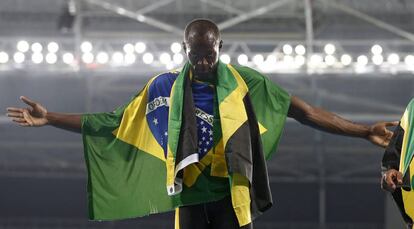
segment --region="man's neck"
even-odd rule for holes
[[[212,84],[216,84],[217,76],[217,75],[214,71],[214,73],[198,75],[195,75],[194,78],[195,80],[205,82]]]

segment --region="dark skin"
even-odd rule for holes
[[[396,188],[401,187],[401,186],[403,183],[403,174],[400,172],[394,169],[391,169],[386,172],[385,173],[382,179],[382,188],[385,190],[392,192],[394,192]]]
[[[392,137],[392,133],[386,127],[398,125],[398,122],[380,122],[370,126],[363,125],[354,123],[344,119],[337,115],[319,108],[311,106],[296,96],[292,96],[288,116],[295,119],[301,123],[326,132],[348,136],[364,138],[379,146],[386,147]],[[219,54],[222,44],[219,33],[214,24],[207,24],[209,25],[192,28],[187,27],[185,33],[185,38],[183,44],[183,48],[191,65],[192,65],[195,78],[199,80],[213,82],[216,76]],[[37,126],[50,125],[67,130],[81,133],[81,114],[68,114],[49,112],[40,104],[25,97],[19,98],[30,107],[22,108],[11,107],[7,108],[7,116],[11,117],[13,121],[22,126]]]

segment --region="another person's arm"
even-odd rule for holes
[[[11,118],[13,122],[25,127],[38,127],[46,125],[51,125],[55,127],[79,133],[81,132],[81,114],[68,114],[62,113],[48,112],[46,108],[39,103],[33,101],[27,97],[21,96],[20,99],[30,107],[23,108],[11,107],[7,108],[7,116]]]
[[[322,109],[310,105],[296,96],[291,96],[291,104],[288,112],[288,116],[295,119],[301,123],[326,132],[348,136],[364,138],[377,145],[384,147],[388,145],[393,133],[393,132],[387,129],[387,127],[398,125],[398,122],[380,122],[370,126],[354,123],[343,118],[335,114]]]

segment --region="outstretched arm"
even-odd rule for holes
[[[46,125],[51,125],[55,127],[79,133],[81,132],[81,114],[66,114],[62,113],[48,112],[47,109],[40,104],[26,97],[22,96],[21,95],[20,99],[29,106],[25,108],[9,107],[7,109],[7,116],[11,118],[13,122],[14,122],[24,127],[38,127]]]
[[[301,123],[323,131],[329,132],[335,134],[364,138],[370,141],[374,144],[384,147],[388,145],[393,133],[386,127],[398,125],[398,122],[380,122],[370,126],[354,123],[343,118],[335,114],[319,108],[311,106],[296,96],[291,96],[291,104],[288,112],[288,116],[295,119]]]

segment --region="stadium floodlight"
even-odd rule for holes
[[[283,45],[282,49],[283,53],[287,55],[291,55],[293,51],[293,49],[291,45],[287,44]]]
[[[297,55],[299,56],[295,56],[294,61],[295,65],[298,67],[303,66],[305,64],[306,60],[306,58],[302,55]]]
[[[92,44],[90,44],[92,43],[88,41],[84,41],[83,43],[82,41],[81,48],[80,46],[82,52],[84,53],[88,53],[92,52],[93,48]]]
[[[32,54],[31,59],[33,63],[38,64],[42,63],[44,59],[43,54],[38,52],[36,52]]]
[[[405,64],[410,67],[413,68],[414,68],[414,55],[407,55],[404,60]]]
[[[73,63],[74,59],[74,55],[71,53],[65,53],[62,55],[62,59],[65,64],[69,64],[68,65]]]
[[[374,55],[372,58],[372,62],[376,65],[381,65],[383,63],[384,59],[382,55]]]
[[[20,64],[24,62],[25,61],[25,57],[24,53],[20,52],[16,52],[13,56],[14,62]]]
[[[352,62],[352,57],[348,54],[343,54],[341,57],[340,62],[341,60],[342,65],[347,66],[351,64]]]
[[[336,59],[335,56],[331,55],[326,55],[328,56],[325,56],[324,60],[326,64],[326,65],[331,66],[335,64],[336,63]]]
[[[154,58],[153,54],[146,52],[148,53],[145,53],[142,57],[144,63],[147,64],[152,64],[154,60]]]
[[[16,47],[18,51],[23,53],[28,51],[30,47],[29,48],[29,43],[27,41],[23,40],[22,40],[18,42],[16,46]]]
[[[237,59],[238,63],[241,65],[246,65],[248,62],[248,56],[245,54],[240,54]]]
[[[100,52],[96,55],[96,59],[97,63],[101,64],[105,64],[108,63],[109,59],[109,57],[108,53],[104,52]]]
[[[262,64],[264,62],[264,58],[263,55],[259,54],[257,54],[253,56],[253,63],[258,66]]]
[[[306,53],[306,49],[303,45],[299,44],[301,45],[297,45],[295,48],[295,53],[298,55],[304,55]]]
[[[47,48],[50,53],[56,53],[59,49],[59,45],[55,42],[50,42],[49,44],[48,42]]]
[[[170,62],[171,62],[171,55],[168,53],[165,52],[161,54],[160,53],[159,60],[162,64],[166,64]]]
[[[135,63],[136,59],[136,55],[133,53],[127,53],[126,55],[125,53],[124,60],[125,64],[130,65]]]
[[[367,56],[363,55],[361,55],[357,57],[357,65],[362,66],[363,66],[367,65],[369,61]]]
[[[143,42],[137,42],[135,45],[135,51],[140,54],[144,52],[145,52],[146,48],[146,44]]]
[[[4,64],[8,62],[9,60],[9,56],[6,52],[2,51],[1,53],[0,51],[0,64]]]
[[[49,64],[55,64],[57,61],[57,55],[54,53],[48,53],[45,58],[46,62]]]
[[[173,55],[173,62],[178,65],[182,63],[184,59],[183,55],[181,53],[177,53]]]
[[[272,54],[269,54],[266,58],[267,65],[268,64],[275,64],[277,62],[277,58],[276,55]]]
[[[379,44],[376,44],[371,47],[371,52],[375,55],[380,55],[382,53],[383,49]]]
[[[133,45],[129,43],[128,43],[124,45],[123,48],[124,52],[127,53],[133,53],[135,49],[134,45]]]
[[[229,64],[231,61],[231,57],[227,54],[223,54],[220,56],[220,60],[225,64]]]
[[[394,53],[390,54],[387,58],[387,62],[390,64],[395,65],[399,63],[400,62],[400,58],[398,54]]]
[[[117,65],[123,64],[124,62],[124,57],[123,53],[119,52],[114,52],[112,55],[111,59],[112,63],[116,64]]]
[[[324,50],[326,54],[331,55],[333,55],[335,53],[336,49],[335,45],[330,43],[328,45],[327,43],[324,47]],[[328,59],[333,59],[329,57]]]
[[[82,60],[85,64],[89,64],[93,63],[94,59],[94,55],[92,53],[86,52],[88,53],[83,53],[82,56]]]
[[[36,42],[32,44],[31,47],[32,52],[38,53],[42,52],[43,48],[43,47],[40,43]]]
[[[314,67],[316,67],[323,63],[323,57],[321,55],[317,54],[313,54],[310,58],[309,64]]]
[[[172,43],[170,48],[173,53],[179,53],[181,51],[182,47],[180,43],[176,42],[175,42],[173,43]]]

